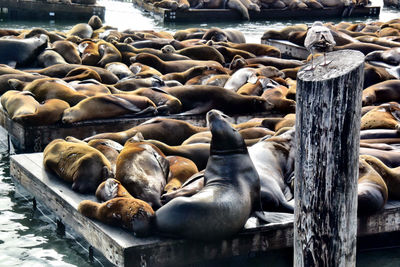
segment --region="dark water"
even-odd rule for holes
[[[69,230],[64,234],[57,231],[55,216],[38,202],[37,210],[33,210],[32,197],[22,188],[16,185],[10,177],[9,170],[9,152],[0,150],[0,266],[27,266],[31,267],[40,266],[112,266],[107,260],[95,251],[93,260],[89,260],[88,251],[89,245]],[[287,25],[304,22],[288,20],[284,22],[272,21],[266,21],[235,23],[178,24],[174,23],[164,24],[147,13],[136,9],[129,3],[102,0],[98,2],[106,6],[106,24],[118,27],[119,30],[130,29],[144,30],[149,29],[172,31],[192,27],[210,27],[215,26],[223,28],[232,28],[240,30],[244,33],[248,42],[259,43],[263,32],[270,28],[281,28]],[[200,266],[292,266],[292,250],[274,251],[265,254],[251,255],[247,257],[234,258],[227,261],[208,262]],[[378,266],[382,267],[391,266],[400,266],[400,248],[387,248],[383,250],[363,251],[358,253],[357,266]],[[0,28],[29,29],[35,27],[41,27],[50,30],[66,31],[80,21],[66,22],[43,21],[39,22],[13,21],[0,21]],[[379,20],[386,21],[399,16],[400,12],[396,10],[384,8],[381,13]],[[381,5],[381,0],[373,3]]]

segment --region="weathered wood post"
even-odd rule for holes
[[[344,50],[327,54],[327,60],[333,60],[327,67],[319,66],[313,71],[300,70],[297,77],[296,108],[296,137],[297,145],[295,169],[295,190],[294,255],[294,266],[355,266],[356,254],[357,212],[357,189],[360,121],[361,115],[361,99],[364,76],[364,55],[358,51]],[[318,57],[314,62],[318,64],[323,63],[323,57]]]

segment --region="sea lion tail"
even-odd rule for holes
[[[98,210],[101,204],[97,203],[93,201],[88,200],[84,200],[79,204],[78,209],[78,211],[85,216],[91,218],[97,219],[97,216]]]

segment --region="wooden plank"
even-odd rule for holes
[[[69,20],[77,20],[84,19],[88,20],[93,15],[98,15],[102,19],[104,19],[105,13],[105,6],[96,5],[84,5],[75,3],[68,5],[61,3],[50,3],[39,1],[30,1],[0,0],[0,17],[4,19],[27,19],[31,20],[34,19]]]
[[[44,147],[53,140],[57,138],[64,138],[68,136],[73,136],[77,138],[82,139],[95,134],[107,132],[116,132],[126,130],[152,118],[153,117],[145,117],[137,118],[129,116],[109,119],[85,121],[69,124],[58,123],[53,125],[43,126],[24,126],[11,120],[4,109],[0,108],[0,126],[7,130],[15,147],[18,152],[38,152],[43,151]],[[239,123],[244,122],[256,117],[281,117],[283,114],[267,112],[265,113],[260,113],[237,115],[232,116],[232,123]],[[176,119],[183,120],[198,126],[206,126],[206,122],[205,115],[172,115],[165,117]]]
[[[174,11],[162,8],[158,8],[149,3],[146,3],[142,0],[133,0],[134,5],[138,6],[149,12],[159,16],[165,22],[198,22],[243,20],[242,16],[238,11],[229,9],[191,9],[184,11],[178,10]],[[344,8],[307,9],[296,10],[288,9],[262,9],[258,12],[249,9],[250,20],[283,19],[291,18],[292,19],[318,19],[322,17],[327,18],[341,18],[345,15]],[[345,17],[379,16],[380,10],[380,6],[369,6],[367,7],[360,7],[354,8],[352,12]]]
[[[310,54],[308,50],[303,46],[300,46],[289,41],[283,40],[269,39],[267,40],[262,40],[261,43],[273,46],[279,49],[281,52],[283,58],[287,58],[300,59],[302,60],[307,58]]]
[[[10,163],[11,176],[24,187],[38,200],[55,213],[68,229],[72,229],[86,239],[90,244],[101,252],[111,262],[119,266],[139,266],[143,263],[149,266],[169,266],[198,263],[207,260],[220,259],[235,256],[246,256],[250,253],[293,247],[293,224],[292,215],[284,214],[271,214],[271,218],[276,218],[276,222],[244,230],[231,239],[214,242],[203,242],[184,240],[176,240],[157,237],[137,238],[132,233],[116,227],[112,227],[87,218],[81,215],[76,209],[80,201],[87,199],[94,200],[94,196],[78,194],[72,191],[69,185],[43,170],[42,165],[43,153],[35,153],[31,154],[23,154],[11,156]],[[359,219],[358,235],[363,236],[400,230],[400,201],[393,201],[388,203],[383,211],[372,216]]]

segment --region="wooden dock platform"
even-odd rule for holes
[[[57,138],[64,138],[68,136],[73,136],[79,139],[83,139],[90,136],[100,133],[109,132],[116,132],[123,131],[140,124],[155,117],[121,117],[109,119],[84,121],[70,124],[64,124],[60,122],[54,125],[40,126],[25,126],[19,123],[12,121],[8,116],[7,112],[0,106],[0,125],[7,131],[17,153],[26,152],[41,152],[49,142]],[[205,115],[177,115],[163,116],[169,118],[183,120],[197,126],[206,126],[206,119]],[[267,112],[265,113],[257,113],[231,116],[233,123],[241,123],[257,117],[282,117],[283,114]]]
[[[43,1],[21,0],[18,1],[14,0],[0,0],[0,18],[4,20],[80,20],[89,20],[92,15],[98,15],[103,21],[105,16],[105,6],[96,5],[90,5],[74,4],[68,5],[61,3],[48,3]]]
[[[338,8],[310,9],[295,10],[289,9],[262,9],[258,12],[249,9],[250,20],[287,20],[288,18],[293,19],[309,19],[332,18],[357,17],[378,17],[380,13],[380,6],[355,7],[350,14],[346,13],[344,7]],[[142,0],[131,0],[135,5],[151,13],[165,22],[198,22],[221,21],[226,21],[243,20],[240,13],[235,10],[227,9],[191,9],[184,11],[178,10],[174,11],[162,8],[155,7],[151,4],[147,3]]]
[[[95,200],[94,196],[75,193],[70,189],[70,185],[65,183],[51,174],[44,171],[42,166],[43,154],[39,153],[23,154],[11,156],[10,165],[10,172],[12,177],[32,194],[35,198],[52,210],[59,219],[66,227],[83,236],[89,243],[103,254],[112,263],[118,266],[167,266],[183,265],[250,254],[253,253],[293,247],[293,215],[281,213],[271,213],[270,217],[275,219],[272,223],[243,230],[231,239],[214,242],[203,242],[161,238],[156,236],[145,238],[137,238],[132,233],[116,227],[109,226],[82,216],[77,210],[78,203],[85,199]],[[387,204],[382,212],[368,217],[358,218],[358,237],[365,237],[392,233],[400,231],[400,201],[392,201]]]

